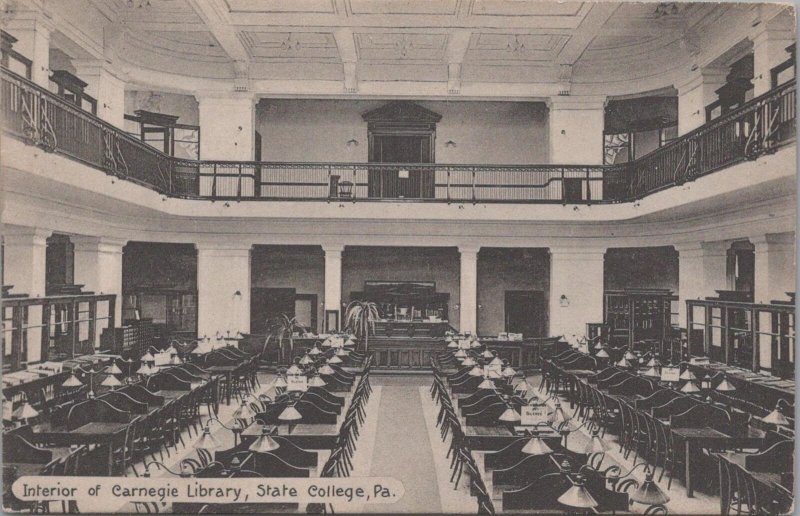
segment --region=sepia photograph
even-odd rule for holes
[[[503,514],[789,515],[795,512],[795,326],[797,191],[796,6],[789,2],[478,0],[0,0],[0,251],[2,295],[2,512],[13,514]]]

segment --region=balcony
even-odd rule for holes
[[[58,153],[112,175],[147,187],[169,197],[227,201],[301,201],[396,202],[574,204],[631,202],[672,186],[680,185],[729,166],[767,154],[794,140],[796,108],[795,81],[790,81],[719,118],[634,161],[618,165],[538,165],[350,163],[298,163],[189,160],[172,157],[135,138],[7,69],[0,69],[0,116],[5,133],[50,152]]]

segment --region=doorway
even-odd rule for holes
[[[543,336],[545,324],[545,304],[544,291],[525,290],[523,291],[505,291],[505,331],[509,333],[521,333],[526,338],[538,338]]]
[[[435,178],[432,170],[401,166],[395,167],[370,168],[368,189],[370,197],[391,198],[434,198]],[[432,134],[372,134],[370,140],[370,162],[411,164],[416,163],[431,163]]]

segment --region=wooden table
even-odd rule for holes
[[[522,438],[528,437],[522,433],[517,433],[507,426],[503,425],[493,426],[483,426],[463,425],[466,442],[467,447],[475,451],[497,451]],[[544,439],[554,439],[561,440],[561,435],[553,430],[547,432],[541,431],[541,427],[529,427],[538,430],[537,435]]]
[[[231,386],[232,376],[233,372],[237,370],[241,365],[227,365],[225,366],[215,366],[207,367],[206,370],[208,372],[215,375],[225,375],[227,384],[226,393],[226,404],[230,406],[231,398]]]
[[[108,474],[111,475],[113,470],[113,450],[112,441],[117,434],[126,429],[129,423],[102,422],[91,422],[72,430],[61,427],[53,427],[48,423],[32,426],[35,439],[55,444],[56,446],[63,447],[97,444],[99,445],[108,444],[109,449],[108,458]]]
[[[291,425],[283,424],[277,426],[278,431],[275,435],[287,438],[294,444],[301,448],[309,450],[330,450],[334,448],[339,434],[339,424],[302,424]],[[258,424],[254,422],[249,425],[241,435],[241,441],[244,445],[248,445],[257,439],[262,433],[262,425]]]
[[[741,447],[759,448],[765,437],[765,432],[751,427],[743,434],[735,436],[731,436],[720,431],[709,427],[701,428],[672,428],[671,431],[676,440],[683,443],[685,456],[685,485],[687,497],[693,497],[694,489],[693,475],[696,463],[695,458],[702,448],[727,449]]]
[[[746,467],[746,458],[748,454],[732,452],[714,453],[720,461],[720,513],[724,515],[728,501],[726,497],[726,492],[723,488],[722,483],[724,475],[722,469],[722,461],[726,461],[745,470],[752,479],[765,487],[768,491],[776,493],[786,499],[785,504],[790,505],[793,499],[792,488],[791,484],[787,487],[784,483],[784,479],[781,473],[775,472],[753,471]]]

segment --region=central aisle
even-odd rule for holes
[[[400,480],[405,488],[405,496],[396,503],[389,506],[377,504],[365,504],[365,512],[420,513],[441,512],[441,504],[435,467],[432,456],[432,450],[420,400],[419,387],[429,380],[426,376],[410,376],[408,377],[377,377],[375,383],[382,386],[377,433],[374,446],[370,475],[394,477]]]

